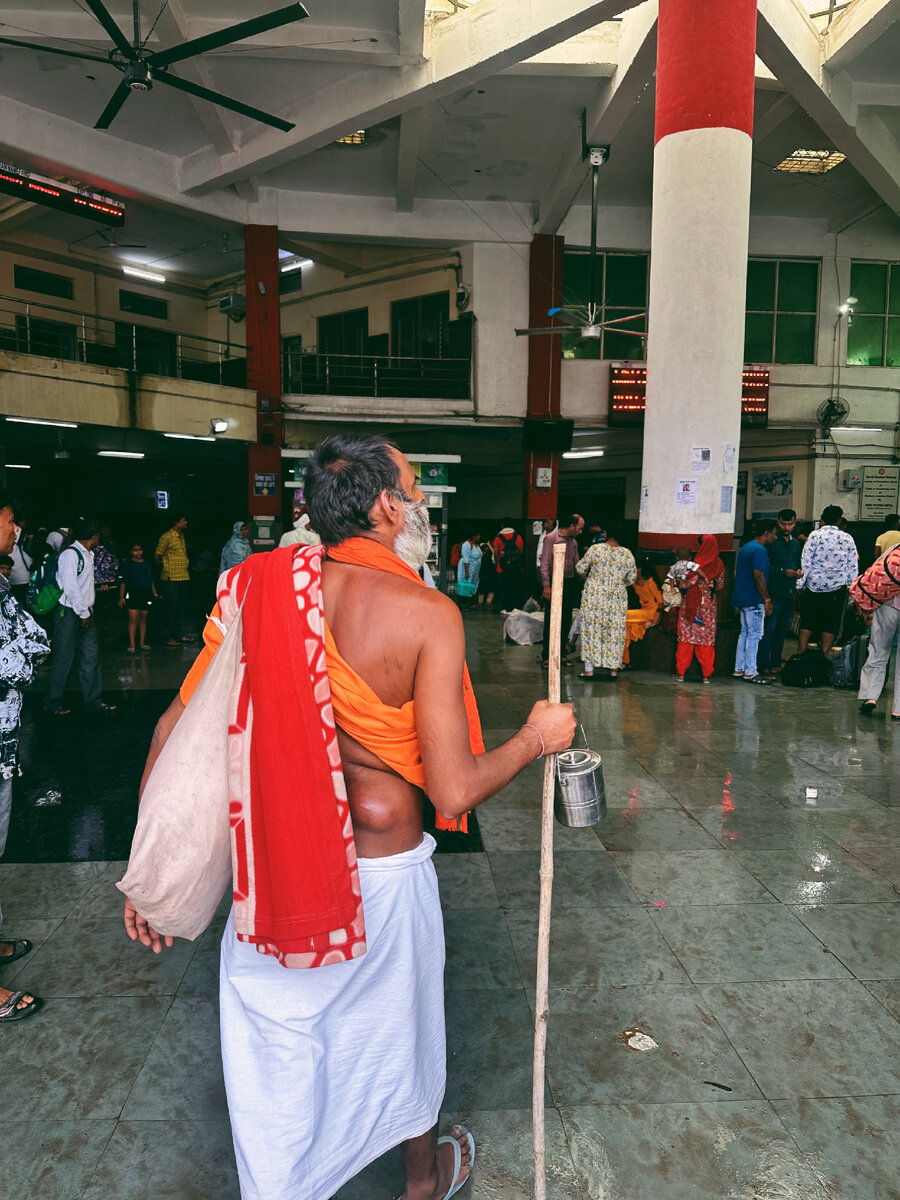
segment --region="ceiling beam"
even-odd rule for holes
[[[829,233],[838,234],[855,225],[865,218],[879,211],[885,207],[884,203],[867,195],[862,202],[858,198],[850,205],[846,205],[832,216],[827,227]]]
[[[416,176],[423,121],[423,109],[418,109],[403,114],[401,118],[398,148],[396,196],[396,207],[398,212],[411,213],[414,205]]]
[[[316,263],[338,271],[345,275],[360,270],[360,263],[336,253],[332,246],[325,250],[317,244],[300,239],[279,229],[279,242],[280,248],[293,251],[295,254],[312,259]]]
[[[900,107],[900,83],[870,83],[854,80],[852,84],[852,95],[853,103],[858,107]]]
[[[0,233],[8,233],[29,223],[40,215],[42,210],[46,214],[46,209],[41,210],[39,206],[31,202],[14,200],[0,211]]]
[[[838,15],[824,34],[824,65],[828,71],[835,72],[846,68],[881,37],[893,23],[900,19],[900,0],[855,0],[857,1]]]
[[[614,141],[653,75],[656,63],[658,0],[652,0],[628,14],[622,24],[619,42],[619,64],[613,76],[602,88],[585,115],[585,140],[588,145],[611,145],[615,154]],[[568,152],[556,177],[540,203],[537,231],[541,233],[556,233],[584,183],[589,169],[582,154],[581,133],[579,129],[574,148]]]
[[[858,115],[852,100],[852,84],[845,72],[834,78],[821,65],[821,36],[798,4],[785,4],[780,0],[759,0],[758,39],[757,51],[760,57],[839,151],[843,152],[857,171],[893,211],[900,211],[900,149],[896,139],[876,115],[864,112]]]
[[[798,111],[799,107],[793,96],[787,91],[777,96],[761,116],[754,120],[753,141],[758,144],[766,139],[790,117]]]
[[[217,153],[228,154],[233,152],[237,143],[233,127],[225,120],[224,111],[213,103],[189,96],[190,102]],[[189,39],[189,21],[180,0],[169,0],[162,8],[155,27],[155,33],[162,42],[173,45]],[[200,58],[186,60],[178,64],[177,73],[190,81],[215,91],[222,90],[213,78],[208,65]]]
[[[182,160],[182,187],[193,195],[222,187],[250,174],[257,174],[299,158],[333,142],[348,130],[373,126],[495,74],[625,10],[637,6],[640,0],[486,0],[440,23],[433,34],[430,61],[398,72],[370,69],[332,84],[282,116],[297,123],[289,135],[266,129],[226,157],[200,152]]]
[[[398,9],[398,39],[400,52],[406,56],[410,62],[421,62],[424,57],[425,21],[426,0],[399,0]]]

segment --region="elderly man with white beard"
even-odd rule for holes
[[[171,708],[160,721],[148,761],[149,770],[239,609],[242,615],[243,670],[230,739],[240,789],[231,795],[235,902],[222,941],[220,989],[223,1064],[243,1200],[329,1200],[341,1186],[381,1154],[402,1142],[406,1167],[405,1200],[445,1200],[465,1185],[475,1160],[475,1139],[462,1125],[436,1136],[446,1077],[443,987],[444,942],[431,836],[423,831],[423,798],[433,801],[439,828],[465,828],[466,813],[502,789],[532,760],[569,746],[576,726],[571,706],[538,701],[514,737],[486,753],[465,660],[463,624],[455,604],[417,575],[430,547],[429,518],[409,462],[383,438],[330,437],[310,456],[305,487],[310,516],[323,546],[298,546],[254,556],[219,579],[219,604],[205,633],[206,645]],[[165,942],[127,901],[125,919],[130,936],[159,952]]]

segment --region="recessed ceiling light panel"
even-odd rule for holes
[[[816,174],[825,174],[843,162],[846,156],[842,153],[834,150],[818,150],[796,149],[773,169],[787,173]]]

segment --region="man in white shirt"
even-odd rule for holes
[[[44,704],[46,713],[57,716],[68,715],[70,710],[63,707],[63,695],[72,666],[77,656],[80,682],[85,710],[92,712],[113,712],[114,706],[103,703],[97,631],[93,615],[95,596],[94,586],[93,551],[99,540],[99,523],[79,518],[74,528],[75,541],[60,554],[57,567],[57,584],[62,590],[55,614],[49,682]]]
[[[279,548],[297,544],[312,545],[319,545],[321,540],[318,534],[311,529],[310,520],[305,508],[297,509],[298,514],[293,523],[293,529],[282,536],[279,542]]]
[[[800,582],[800,626],[798,634],[798,652],[802,653],[806,650],[813,631],[819,631],[821,653],[828,654],[841,627],[848,588],[858,574],[858,555],[853,537],[837,528],[843,512],[839,505],[829,505],[823,510],[820,527],[809,535],[803,548],[801,558],[802,578]]]
[[[60,526],[48,533],[46,540],[46,544],[52,553],[58,553],[67,539],[71,531],[68,527]]]

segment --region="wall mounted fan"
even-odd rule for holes
[[[597,264],[597,231],[599,196],[599,169],[609,156],[608,147],[585,147],[585,156],[590,158],[592,173],[592,195],[588,300],[587,305],[563,305],[549,309],[547,315],[561,323],[553,326],[519,329],[515,330],[516,336],[559,335],[567,328],[579,330],[582,340],[599,340],[604,329],[613,329],[617,332],[645,338],[647,333],[623,328],[628,322],[644,318],[647,312],[632,313],[625,317],[605,322],[600,320],[602,309],[596,298]]]
[[[817,421],[823,429],[828,430],[844,421],[850,412],[850,405],[842,396],[832,396],[820,404],[817,410]]]
[[[77,52],[11,38],[0,38],[1,43],[113,66],[124,75],[94,128],[108,129],[132,92],[149,92],[155,83],[165,84],[200,99],[206,100],[286,132],[295,127],[291,123],[170,73],[172,64],[308,17],[309,13],[300,3],[293,3],[276,11],[235,24],[217,32],[193,39],[161,51],[151,52],[146,49],[146,40],[141,38],[139,0],[132,0],[133,40],[130,44],[102,0],[83,0],[115,44],[106,54]]]

